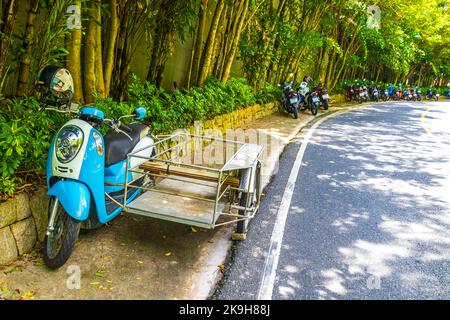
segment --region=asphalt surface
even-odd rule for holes
[[[376,104],[342,114],[327,120],[315,130],[305,152],[287,217],[273,291],[272,299],[450,299],[450,102],[412,103],[395,102]],[[247,240],[234,245],[232,256],[224,277],[212,299],[257,299],[275,220],[291,169],[302,142],[302,132],[297,139],[288,145],[280,159],[279,171],[267,188],[257,217],[251,222]]]

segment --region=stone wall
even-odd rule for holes
[[[0,265],[6,265],[16,260],[18,256],[32,251],[37,241],[43,241],[45,236],[45,232],[47,221],[47,209],[48,199],[45,188],[41,188],[33,195],[29,196],[25,193],[18,194],[12,198],[0,204]]]
[[[217,116],[213,119],[202,121],[202,130],[215,129],[220,130],[224,135],[227,129],[234,129],[243,128],[248,125],[252,122],[258,119],[262,118],[271,114],[278,111],[278,103],[269,103],[264,105],[256,104],[252,106],[246,108],[238,109],[232,112],[225,114]],[[190,130],[191,132],[195,129],[191,126]]]

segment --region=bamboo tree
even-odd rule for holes
[[[102,32],[101,28],[102,24],[101,9],[101,0],[95,0],[95,8],[94,12],[96,25],[95,26],[95,62],[96,84],[96,90],[99,95],[103,97],[105,96],[105,82],[103,72],[103,68],[102,45]]]
[[[84,62],[84,80],[83,85],[85,101],[88,103],[94,102],[94,94],[96,91],[97,80],[96,77],[96,48],[97,26],[97,22],[95,21],[96,15],[96,3],[90,3],[88,8],[89,18],[88,22],[86,35],[85,39]]]
[[[81,58],[82,34],[82,27],[73,29],[68,37],[68,42],[67,46],[68,52],[66,63],[66,67],[70,70],[74,83],[74,95],[73,97],[75,101],[80,102],[84,102],[83,89],[83,82],[81,69],[82,65]],[[77,0],[73,3],[81,8],[81,0]]]
[[[213,54],[213,50],[215,46],[216,36],[219,25],[220,20],[224,6],[224,0],[218,0],[215,10],[213,18],[206,43],[204,49],[203,57],[202,57],[200,65],[201,65],[200,73],[198,81],[198,85],[202,85],[208,75],[210,71],[212,58]]]
[[[115,53],[115,49],[118,32],[119,27],[118,10],[117,0],[110,0],[109,3],[110,18],[109,21],[107,39],[105,48],[104,65],[103,74],[104,72],[105,94],[109,95],[110,91],[112,74],[114,65]]]
[[[23,44],[23,52],[20,59],[19,74],[18,84],[17,95],[22,96],[29,93],[30,87],[30,78],[31,54],[33,46],[34,34],[34,29],[35,19],[37,15],[39,7],[39,0],[31,0],[29,6],[27,16],[24,39]]]
[[[1,36],[0,43],[0,79],[3,79],[8,56],[8,51],[10,40],[15,22],[17,13],[19,8],[19,0],[8,0],[2,9],[2,14],[0,24],[0,32]]]
[[[220,80],[224,83],[227,81],[230,75],[232,64],[234,60],[238,43],[241,35],[248,10],[248,6],[249,0],[243,0],[241,5],[243,10],[240,10],[239,21],[238,25],[232,40],[230,49],[226,57],[225,61],[224,70]]]
[[[191,77],[189,81],[190,84],[198,84],[200,66],[200,62],[202,53],[204,37],[205,26],[207,17],[207,9],[209,0],[201,0],[201,4],[199,10],[199,19],[197,32],[196,39],[194,46],[194,53],[193,57],[192,66]]]

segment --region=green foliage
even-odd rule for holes
[[[8,195],[12,193],[17,185],[21,182],[20,176],[16,175],[18,170],[26,172],[39,172],[44,169],[47,151],[50,145],[51,139],[56,131],[67,119],[61,115],[49,114],[39,111],[40,107],[38,101],[34,98],[25,98],[20,100],[18,99],[8,100],[0,107],[0,142],[0,168],[1,172],[0,189],[0,195]]]
[[[169,132],[182,127],[188,127],[196,120],[210,119],[218,115],[232,111],[236,109],[257,103],[264,103],[275,100],[279,93],[278,89],[267,84],[258,96],[244,78],[232,78],[225,84],[212,77],[208,78],[202,87],[195,87],[188,91],[184,91],[176,90],[172,92],[168,92],[163,89],[158,89],[153,85],[147,82],[142,84],[136,76],[132,76],[133,80],[129,88],[129,107],[144,106],[147,110],[147,119],[155,132]]]

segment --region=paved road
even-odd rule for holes
[[[212,298],[219,299],[256,299],[267,271],[274,270],[275,279],[270,297],[277,299],[450,299],[450,102],[434,103],[382,103],[341,114],[325,121],[314,131],[303,157],[287,215],[276,269],[267,258],[275,222],[291,171],[302,144],[301,136],[287,147],[280,160],[279,172],[266,190],[258,216],[252,222],[247,241],[236,244],[230,264],[223,281]]]

